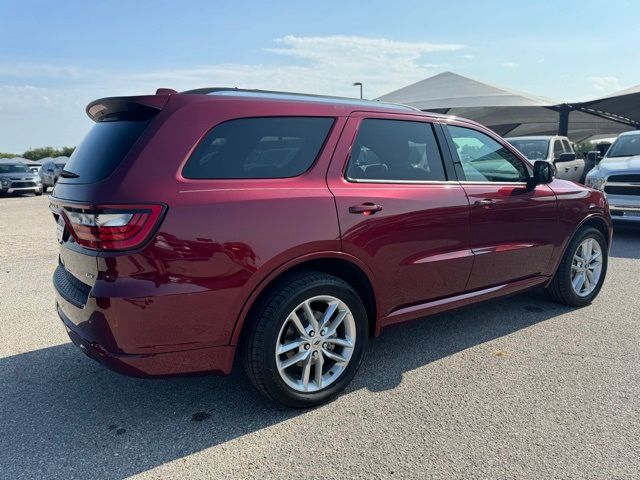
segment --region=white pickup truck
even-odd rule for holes
[[[567,137],[561,136],[524,136],[522,137],[516,137],[506,138],[507,141],[517,149],[531,161],[544,160],[549,162],[555,165],[557,178],[569,180],[579,183],[584,183],[586,173],[584,159],[577,158],[570,141]]]

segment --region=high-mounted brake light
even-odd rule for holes
[[[76,208],[66,207],[60,212],[64,219],[69,232],[76,242],[84,247],[94,250],[108,251],[127,250],[136,248],[142,245],[156,228],[163,212],[163,206],[155,204],[149,205],[101,205],[89,208]]]

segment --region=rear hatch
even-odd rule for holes
[[[76,149],[65,166],[50,198],[50,207],[57,225],[57,239],[60,245],[59,263],[54,276],[54,284],[60,296],[68,303],[80,309],[86,305],[92,288],[99,277],[96,257],[103,252],[124,252],[139,248],[147,241],[159,222],[166,207],[159,204],[110,202],[102,192],[109,190],[108,180],[121,165],[126,164],[131,153],[144,138],[144,133],[167,102],[170,95],[154,95],[148,96],[106,98],[90,103],[86,112],[95,123],[83,141]],[[73,317],[73,312],[65,312],[67,317]],[[72,318],[74,322],[83,320]]]

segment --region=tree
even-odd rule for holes
[[[48,147],[41,147],[25,151],[22,156],[27,159],[35,161],[44,158],[48,157],[69,156],[72,154],[76,147],[64,147],[60,148]]]
[[[0,158],[10,158],[19,157],[19,155],[11,153],[8,153],[0,152]]]

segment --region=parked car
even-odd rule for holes
[[[597,296],[605,277],[612,229],[604,193],[552,177],[552,167],[547,161],[530,162],[496,134],[472,121],[417,111],[410,107],[383,103],[270,92],[206,89],[177,94],[166,89],[155,95],[99,99],[86,108],[95,125],[68,162],[50,199],[60,244],[59,263],[53,277],[58,313],[74,343],[91,357],[116,370],[131,375],[152,376],[210,372],[229,374],[237,358],[258,390],[274,400],[290,407],[307,407],[325,402],[343,390],[358,370],[369,337],[392,325],[542,285],[556,301],[573,306],[586,306]]]
[[[58,157],[58,158],[47,160],[43,163],[39,173],[44,191],[46,191],[49,187],[53,188],[57,182],[60,175],[68,160],[67,157]]]
[[[26,193],[33,193],[41,196],[43,192],[39,177],[31,172],[26,165],[19,163],[14,163],[2,162],[0,165],[0,195],[8,195]]]
[[[621,134],[609,148],[604,157],[593,170],[588,173],[586,180],[587,185],[606,193],[610,207],[612,218],[618,220],[640,222],[640,131],[629,131]]]
[[[569,180],[580,183],[584,183],[586,173],[585,164],[585,160],[577,157],[572,144],[567,137],[561,136],[525,136],[505,138],[505,139],[531,161],[544,160],[555,165],[557,178]]]

